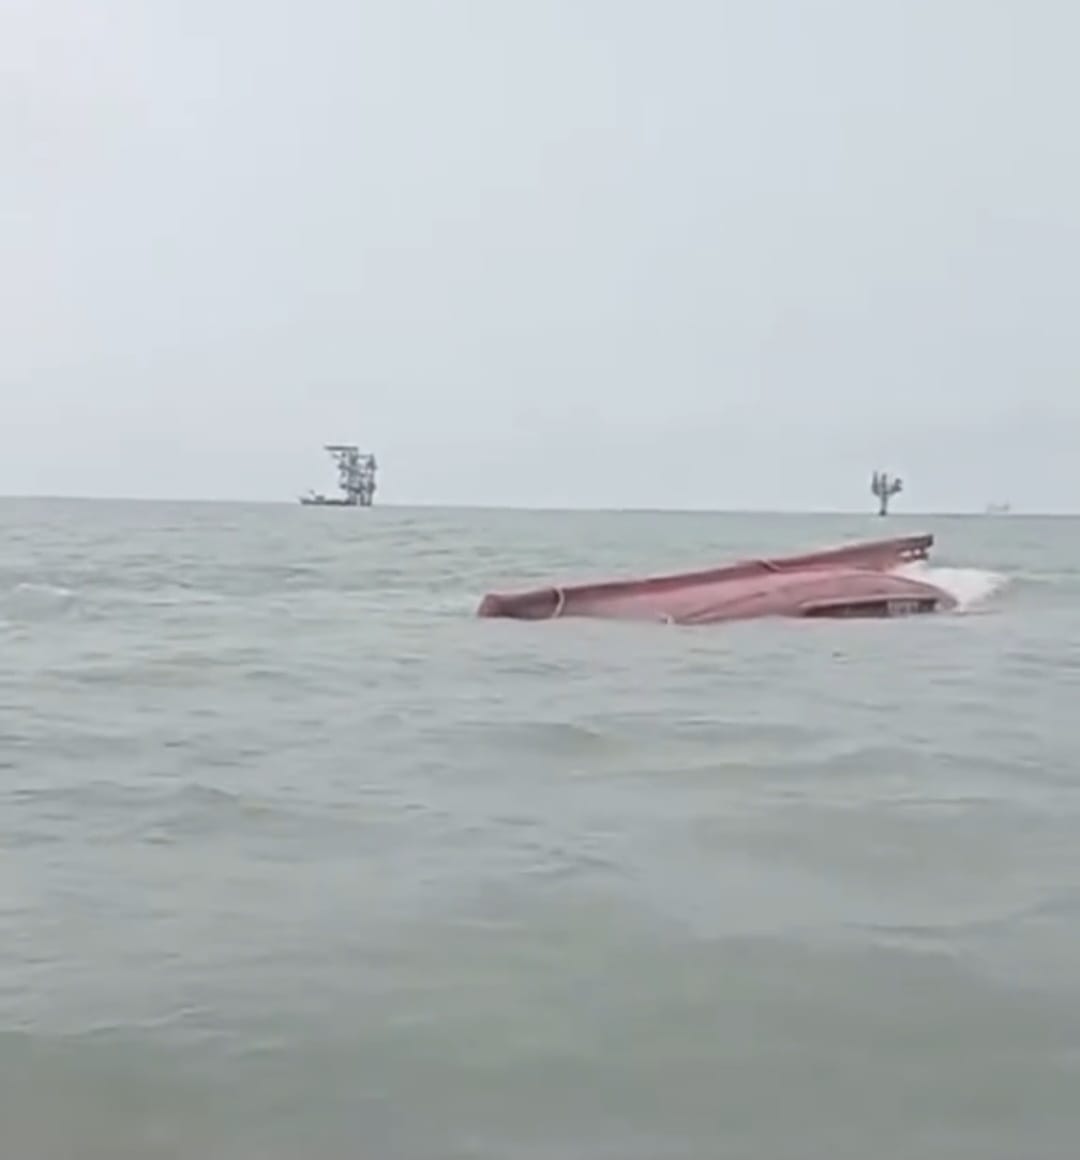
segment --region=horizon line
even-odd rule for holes
[[[546,514],[603,514],[813,516],[865,516],[875,521],[908,518],[952,518],[977,516],[998,519],[1019,518],[1074,518],[1080,515],[1080,510],[1022,510],[994,511],[986,509],[917,509],[893,510],[883,518],[872,508],[829,508],[635,506],[584,505],[580,506],[533,504],[406,502],[388,501],[361,509],[369,513],[382,509],[404,511],[480,511]],[[271,507],[300,507],[299,500],[223,497],[91,495],[76,495],[37,493],[0,493],[0,502],[91,503]]]

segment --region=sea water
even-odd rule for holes
[[[0,1154],[21,1160],[384,1160],[717,1160],[1067,1160],[1080,1133],[1080,523],[1063,519],[517,513],[11,501],[0,505]],[[485,590],[691,567],[918,530],[938,537],[929,575],[962,598],[960,614],[889,621],[759,622],[698,629],[570,621],[535,625],[475,619]]]

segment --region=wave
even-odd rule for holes
[[[1009,577],[1002,573],[978,568],[959,568],[934,565],[923,562],[917,562],[897,569],[898,573],[933,585],[945,591],[957,601],[959,612],[973,611],[982,607],[994,596],[1009,584]]]
[[[22,582],[15,585],[10,591],[10,595],[51,598],[66,600],[74,597],[74,592],[70,589],[58,585],[30,582]]]
[[[75,594],[71,589],[45,583],[21,582],[6,591],[0,591],[0,613],[7,624],[28,619],[47,618],[67,611],[75,601]]]

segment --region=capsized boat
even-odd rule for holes
[[[564,586],[548,586],[516,593],[488,593],[478,608],[478,616],[534,620],[581,617],[668,622],[681,625],[700,625],[770,616],[810,618],[890,617],[946,611],[958,606],[954,597],[934,585],[898,571],[903,565],[928,558],[934,536],[925,534],[850,545],[802,555],[764,559],[751,559],[704,571]]]

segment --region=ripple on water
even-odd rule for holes
[[[758,624],[699,632],[616,624],[490,626],[472,616],[481,592],[536,575],[609,575],[867,535],[859,518],[374,512],[349,522],[296,508],[51,506],[35,515],[0,505],[9,558],[0,583],[0,667],[0,944],[0,1121],[7,1150],[20,1156],[338,1158],[367,1152],[406,1159],[613,1155],[621,1160],[842,1158],[976,1160],[1069,1155],[1078,1131],[1080,734],[1074,728],[1080,578],[1074,524],[960,519],[933,524],[951,565],[1022,574],[976,616],[883,624]],[[68,591],[15,590],[24,580]]]

